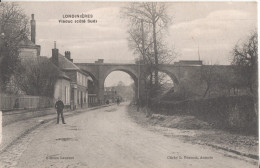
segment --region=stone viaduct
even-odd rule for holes
[[[108,63],[104,63],[102,59],[100,59],[94,63],[76,63],[77,66],[82,70],[91,76],[93,80],[95,88],[95,93],[97,93],[97,97],[101,102],[104,98],[104,83],[106,78],[111,72],[116,71],[121,71],[125,72],[131,76],[135,84],[136,88],[136,92],[137,92],[138,84],[139,82],[139,93],[141,97],[144,93],[144,83],[142,79],[146,79],[147,77],[145,75],[149,68],[145,65],[133,64],[122,64]],[[158,66],[158,70],[159,72],[163,72],[170,76],[174,84],[174,85],[178,85],[180,79],[183,78],[188,78],[189,76],[193,76],[198,73],[199,73],[200,70],[202,65],[202,61],[178,61],[180,62],[176,62],[173,64],[162,64]]]

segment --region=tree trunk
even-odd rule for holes
[[[153,74],[154,73],[150,72],[150,91],[149,98],[150,98],[154,95],[152,93],[153,89],[152,86],[153,88],[152,84]]]
[[[154,48],[155,64],[155,86],[157,89],[159,82],[158,75],[158,71],[157,67],[158,65],[158,53],[157,46],[156,31],[156,23],[154,19],[153,21],[153,38]]]

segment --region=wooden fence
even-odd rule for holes
[[[54,99],[52,98],[36,96],[32,96],[24,95],[20,96],[4,94],[0,94],[0,110],[5,110],[24,109],[33,109],[44,108],[53,107],[54,105]]]

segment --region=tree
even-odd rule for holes
[[[209,90],[215,89],[213,88],[219,85],[219,83],[224,82],[220,80],[220,75],[217,71],[217,69],[216,65],[209,65],[207,66],[202,66],[201,71],[201,82],[204,82],[206,84],[206,88],[204,93],[203,94],[203,98],[207,96],[207,94],[211,91]]]
[[[167,14],[167,3],[149,2],[132,2],[127,6],[122,9],[122,16],[128,20],[129,46],[139,58],[137,63],[141,63],[147,66],[149,65],[147,74],[143,74],[143,76],[150,76],[149,81],[145,78],[143,79],[147,89],[146,93],[147,93],[146,97],[150,98],[154,95],[158,95],[156,93],[159,87],[159,81],[160,79],[157,66],[163,63],[169,63],[175,55],[175,51],[168,49],[168,48],[164,41],[164,35],[168,33],[166,31],[168,26],[171,22],[171,18]]]
[[[237,76],[238,76],[245,81],[246,86],[249,88],[251,93],[256,93],[255,90],[257,90],[257,83],[258,59],[258,34],[255,30],[247,40],[246,40],[241,43],[236,44],[234,48],[233,49],[233,57],[232,64],[235,65]]]
[[[21,65],[17,70],[14,77],[16,85],[23,91],[27,94],[29,95],[42,96],[53,97],[54,95],[54,90],[55,84],[59,76],[62,72],[60,72],[58,68],[47,58],[43,57],[39,57],[36,59],[29,59],[22,62]]]
[[[112,87],[113,89],[116,93],[116,95],[122,98],[126,98],[129,99],[133,98],[134,93],[133,89],[134,91],[134,83],[129,85],[125,85],[122,81],[119,81],[117,85]]]
[[[144,50],[146,50],[151,49],[152,46],[152,53],[154,53],[149,56],[154,58],[153,63],[156,65],[160,64],[159,63],[159,46],[158,42],[159,40],[162,36],[163,30],[165,30],[168,26],[171,20],[169,16],[167,14],[167,6],[165,3],[151,2],[143,2],[141,3],[137,2],[133,2],[129,4],[129,6],[124,8],[123,13],[125,17],[129,20],[130,26],[129,32],[131,37],[139,47],[140,41],[142,44],[147,46],[141,46],[143,51],[141,52],[143,56],[145,55]],[[158,72],[159,71],[155,70],[155,81],[158,85]],[[138,36],[142,38],[141,40],[137,38]],[[143,33],[143,35],[139,35]]]
[[[28,35],[29,30],[28,27],[28,19],[27,17],[17,3],[2,2],[4,3],[0,3],[0,32],[1,36],[0,41],[0,85],[2,90],[5,90],[5,86],[9,81],[16,68],[19,63],[18,52],[18,45],[21,40],[25,39]]]
[[[119,81],[117,85],[117,86],[121,87],[119,86],[125,86],[125,84],[121,81]]]

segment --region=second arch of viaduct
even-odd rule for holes
[[[98,100],[100,101],[104,100],[104,83],[106,78],[111,72],[116,71],[121,71],[125,72],[131,76],[134,82],[136,87],[135,87],[137,90],[138,86],[138,82],[139,84],[139,92],[140,96],[144,95],[144,85],[143,81],[145,80],[139,80],[141,79],[145,79],[146,77],[145,75],[148,70],[148,66],[144,65],[132,64],[119,64],[109,63],[97,62],[95,63],[76,63],[76,64],[81,70],[90,75],[93,80],[94,85],[95,87],[95,91],[94,91],[97,95]],[[175,85],[178,84],[180,79],[194,75],[200,71],[202,63],[201,61],[194,61],[187,64],[181,64],[179,61],[179,64],[162,64],[157,66],[157,68],[159,72],[163,72],[170,76],[172,80]]]

